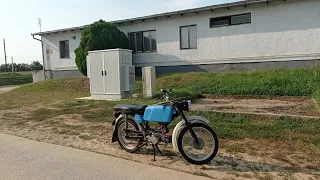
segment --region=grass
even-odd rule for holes
[[[173,88],[174,92],[178,94],[195,96],[201,94],[230,95],[255,95],[284,96],[312,96],[314,92],[320,89],[320,67],[312,67],[314,68],[302,69],[295,69],[291,70],[285,69],[259,71],[237,72],[207,73],[186,73],[174,74],[159,76],[157,79],[157,88]],[[141,81],[138,80],[137,88],[136,92],[141,93],[142,89]]]
[[[89,84],[87,78],[77,78],[73,79],[61,79],[44,81],[36,83],[23,85],[19,88],[13,90],[7,93],[0,94],[0,110],[6,109],[19,108],[25,106],[33,106],[39,104],[42,106],[45,104],[57,102],[63,100],[73,99],[80,97],[89,96]]]
[[[215,128],[216,133],[222,138],[239,139],[268,139],[284,141],[292,141],[299,142],[308,143],[320,146],[320,123],[319,119],[310,119],[306,120],[297,118],[281,117],[279,118],[263,116],[253,115],[248,115],[232,114],[211,112],[197,111],[190,113],[193,115],[202,116],[210,120],[210,125]]]
[[[165,76],[160,76],[157,80],[158,88],[163,87],[175,87],[174,91],[180,96],[185,95],[194,95],[210,93],[216,94],[251,95],[260,95],[309,96],[313,95],[316,101],[320,103],[320,91],[319,87],[320,81],[320,67],[308,69],[280,70],[225,73],[193,73],[173,74]],[[113,118],[112,113],[114,105],[120,103],[153,104],[159,101],[156,99],[135,98],[122,101],[94,101],[76,100],[73,98],[89,96],[89,81],[85,78],[76,78],[74,79],[62,79],[52,80],[31,84],[23,85],[19,88],[7,93],[0,94],[0,109],[6,109],[26,107],[32,106],[37,108],[30,112],[30,120],[39,121],[44,121],[48,119],[62,115],[75,114],[80,114],[85,121],[98,122],[112,122]],[[189,114],[203,116],[210,120],[210,125],[213,126],[220,138],[241,139],[268,139],[284,141],[291,141],[309,143],[316,145],[320,145],[320,121],[315,119],[313,120],[307,120],[283,117],[277,118],[273,118],[265,116],[245,115],[197,111],[194,111]],[[138,80],[137,93],[141,93],[141,81]],[[243,151],[241,148],[236,151]],[[170,127],[174,127],[174,122]]]
[[[31,83],[33,82],[32,75],[32,73],[28,72],[23,72],[21,73],[16,72],[12,73],[0,73],[0,86],[15,85],[17,85]]]
[[[320,147],[320,121],[317,119],[310,119],[306,120],[297,118],[281,117],[272,117],[256,115],[234,114],[223,113],[203,111],[193,111],[188,114],[196,116],[202,116],[210,120],[210,124],[215,130],[219,137],[225,139],[266,139],[280,141],[289,141],[306,143],[315,145]],[[116,104],[121,102],[97,101],[71,100],[57,105],[55,109],[40,109],[32,112],[30,119],[37,121],[41,121],[67,114],[80,114],[85,121],[96,122],[106,122],[111,123],[114,119],[112,115],[113,107]],[[246,150],[236,145],[233,147],[227,147],[233,151],[242,152]],[[172,129],[179,120],[176,120],[168,126]],[[139,104],[144,102],[135,102]]]
[[[318,90],[314,92],[313,96],[317,104],[318,108],[320,108],[320,89],[318,89]]]

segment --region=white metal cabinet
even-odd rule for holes
[[[111,50],[107,50],[93,51],[88,52],[87,60],[88,66],[88,76],[90,79],[90,83],[91,95],[93,99],[119,99],[126,98],[131,96],[135,81],[135,75],[134,66],[132,66],[132,50],[116,49]]]
[[[101,60],[99,60],[99,54],[91,54],[90,59],[87,63],[90,70],[87,72],[89,72],[88,74],[90,78],[90,89],[91,93],[97,93],[95,94],[103,93],[105,92],[104,87],[104,78],[103,74],[104,72],[103,65],[103,61]],[[92,63],[89,62],[92,61],[96,61]]]

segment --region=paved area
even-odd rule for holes
[[[131,179],[138,180],[167,180],[171,179],[178,180],[204,180],[209,178],[202,177],[158,167],[147,165],[99,154],[80,150],[66,147],[39,142],[0,133],[0,180],[13,180],[20,179],[26,180],[30,179],[35,180],[65,179],[70,180],[77,179],[102,180],[127,180]]]
[[[11,86],[7,87],[0,87],[0,93],[8,92],[19,87],[20,86]]]

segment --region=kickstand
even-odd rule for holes
[[[161,155],[162,156],[164,156],[162,152],[160,150],[157,144],[155,145],[154,145]]]
[[[155,157],[156,153],[155,150],[155,146],[156,145],[152,144],[153,149],[154,159],[151,161],[156,161]]]
[[[151,161],[156,161],[155,157],[156,153],[156,148],[158,150],[162,157],[163,156],[164,156],[162,152],[160,150],[157,144],[153,145],[155,144],[152,144],[154,156],[154,159]]]

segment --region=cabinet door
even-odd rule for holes
[[[106,75],[104,77],[104,83],[105,93],[114,94],[120,93],[120,80],[119,73],[120,68],[119,67],[119,63],[118,59],[119,57],[116,51],[112,52],[109,52],[104,54],[104,70],[106,71]]]
[[[101,59],[101,54],[97,53],[93,53],[95,54],[90,54],[90,66],[90,81],[91,93],[99,94],[103,94],[104,92],[103,76],[104,77],[103,63]]]

